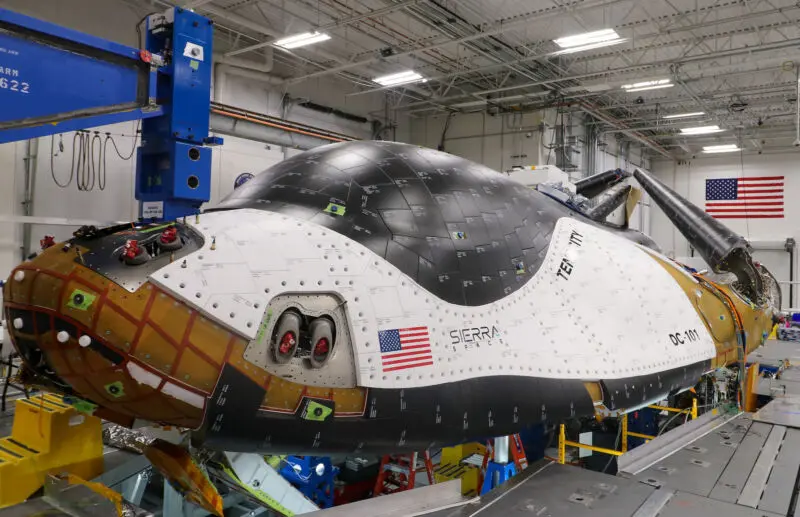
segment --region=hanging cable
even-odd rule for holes
[[[120,151],[113,134],[106,131],[103,137],[100,131],[77,130],[73,136],[72,153],[69,178],[64,184],[55,175],[54,159],[56,155],[54,137],[51,137],[51,152],[50,161],[51,175],[54,182],[60,188],[66,188],[70,186],[74,177],[78,191],[93,191],[96,185],[101,192],[107,188],[107,176],[108,146],[110,142],[117,156],[124,161],[128,161],[132,159],[136,152],[141,121],[138,120],[136,129],[133,134],[133,143],[130,152],[124,154]],[[59,143],[59,153],[64,153],[63,134]],[[132,136],[125,134],[116,134],[120,137],[127,137]]]
[[[80,131],[76,131],[73,136],[72,153],[71,176],[74,174],[76,179],[76,184],[79,191],[83,191],[83,182],[81,168],[81,164],[83,152],[83,133]]]
[[[92,191],[95,186],[96,178],[100,175],[103,159],[102,154],[103,142],[98,131],[95,131],[91,138],[90,155],[91,185],[88,190]],[[95,147],[96,143],[99,154],[97,157],[97,162],[95,162]]]
[[[54,170],[54,159],[55,155],[54,150],[54,135],[51,135],[50,162],[51,176],[54,182],[59,188],[63,189],[69,187],[72,182],[75,169],[71,168],[69,178],[65,184],[60,183],[56,177]],[[60,134],[59,151],[62,154],[64,150],[63,143],[63,135]]]
[[[137,140],[141,124],[141,120],[138,120],[136,129],[133,136],[134,139],[131,151],[127,156],[123,156],[120,152],[114,139],[110,133],[106,133],[106,140],[104,146],[106,145],[110,139],[117,155],[124,161],[130,160],[133,156],[137,148]]]
[[[89,164],[90,156],[90,147],[91,139],[88,132],[82,132],[81,143],[81,153],[82,161],[81,163],[83,191],[89,191],[89,183],[91,172]]]
[[[136,23],[135,28],[137,35],[137,43],[139,46],[139,48],[144,48],[145,44],[145,41],[143,41],[141,28],[142,24],[146,21],[149,16],[159,13],[153,10],[144,16]]]

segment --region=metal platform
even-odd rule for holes
[[[777,340],[768,340],[765,345],[760,347],[749,354],[746,359],[747,364],[757,362],[763,365],[778,366],[784,360],[788,359],[791,363],[800,364],[800,342]]]
[[[759,348],[747,356],[747,363],[753,363],[757,362],[764,366],[779,367],[787,360],[789,365],[782,370],[778,379],[766,377],[758,378],[756,393],[763,396],[776,397],[787,396],[800,397],[800,342],[774,340],[770,340],[767,345]]]
[[[619,477],[546,461],[537,462],[507,483],[483,497],[460,502],[449,499],[447,504],[426,512],[415,508],[401,514],[390,495],[357,508],[353,504],[347,507],[351,516],[425,515],[432,517],[513,516],[562,517],[771,517],[799,515],[797,491],[800,468],[800,399],[781,398],[773,401],[755,414],[710,414],[661,437],[630,452],[632,460],[621,462],[623,470]],[[313,514],[325,517],[327,510]]]

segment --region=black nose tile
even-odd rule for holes
[[[36,312],[35,315],[36,328],[38,333],[44,333],[50,331],[52,327],[51,324],[51,319],[49,314],[41,312]]]

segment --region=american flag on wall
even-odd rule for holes
[[[388,372],[433,365],[432,353],[428,329],[426,326],[385,330],[378,332],[383,372]]]
[[[705,211],[717,219],[753,218],[784,218],[784,176],[764,176],[766,177],[706,179]]]

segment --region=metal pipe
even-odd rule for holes
[[[794,285],[799,282],[795,282],[794,275],[794,264],[795,260],[794,258],[796,246],[796,242],[794,238],[787,238],[785,244],[785,248],[789,254],[789,304],[791,307],[794,303]]]
[[[504,436],[500,437],[496,437],[494,440],[494,462],[501,464],[505,464],[509,462],[509,436]]]
[[[306,150],[343,140],[319,134],[317,135],[311,132],[271,123],[233,114],[222,114],[212,111],[210,117],[210,129],[217,133],[248,139],[274,145],[295,149]]]
[[[221,63],[228,65],[268,74],[272,71],[274,64],[274,53],[272,47],[263,55],[264,59],[263,63],[247,59],[232,57],[225,55],[214,55],[214,62]]]
[[[676,83],[690,96],[697,105],[699,107],[709,115],[714,118],[717,123],[722,127],[723,122],[719,116],[712,110],[708,108],[704,101],[694,92],[690,86],[686,84],[678,74],[678,66],[671,66],[670,69],[671,74]]]
[[[36,175],[38,155],[39,139],[35,138],[26,141],[26,150],[24,159],[24,189],[22,205],[23,207],[23,215],[32,217],[34,206]],[[28,222],[23,223],[23,235],[21,253],[23,261],[27,259],[31,252],[32,228],[32,224]]]
[[[236,14],[215,6],[205,5],[202,9],[211,14],[225,20],[263,35],[269,36],[275,38],[282,35],[277,31],[253,21],[249,18]],[[342,61],[342,58],[311,45],[307,50],[324,58],[338,63]]]
[[[203,6],[210,3],[215,0],[190,0],[183,5],[184,8],[188,9],[192,9]]]
[[[795,62],[797,86],[796,97],[796,139],[793,144],[796,147],[800,146],[800,67]]]
[[[622,133],[629,137],[638,141],[649,148],[666,157],[671,159],[673,158],[671,154],[659,144],[644,136],[628,128],[623,124],[599,112],[596,107],[592,106],[585,102],[581,102],[581,109],[593,116],[615,127],[620,128]]]
[[[216,66],[219,74],[227,74],[234,75],[258,81],[274,86],[284,85],[284,80],[258,71],[246,69],[240,67],[217,62]]]

